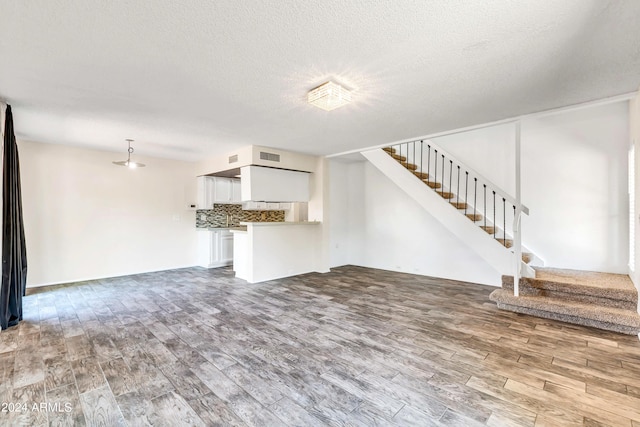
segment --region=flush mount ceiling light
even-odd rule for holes
[[[308,94],[308,102],[313,105],[324,110],[329,111],[345,105],[351,102],[351,92],[340,85],[331,81],[329,81],[311,90]]]
[[[134,151],[133,147],[131,147],[131,142],[135,141],[131,139],[125,139],[128,143],[128,159],[125,161],[115,161],[111,163],[118,165],[125,166],[126,166],[132,169],[140,167],[145,167],[145,164],[140,163],[132,161],[131,159],[131,155]]]

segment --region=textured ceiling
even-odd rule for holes
[[[191,160],[222,153],[239,146],[255,144],[316,154],[329,154],[635,91],[640,85],[640,0],[504,0],[462,1],[268,0],[250,1],[172,0],[94,1],[78,0],[0,0],[0,97],[13,105],[18,137],[36,141],[86,146],[115,151],[126,151],[125,138],[134,138],[137,154]],[[330,113],[305,104],[306,91],[331,78],[353,89],[355,102]]]

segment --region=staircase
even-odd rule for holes
[[[490,265],[503,275],[512,275],[516,269],[514,243],[513,237],[504,230],[515,221],[516,206],[504,193],[488,181],[480,179],[475,172],[470,173],[471,169],[456,162],[439,148],[420,141],[413,143],[361,152],[366,158],[390,179],[425,208],[448,229],[462,240]],[[529,251],[521,252],[520,275],[534,278],[535,272],[528,264],[537,257]],[[525,207],[523,212],[528,212]]]
[[[513,247],[513,240],[507,237],[506,233],[498,227],[494,225],[486,225],[492,223],[486,217],[476,211],[467,203],[464,200],[460,201],[459,195],[451,191],[445,191],[442,183],[437,181],[437,177],[431,178],[428,173],[418,172],[418,165],[409,162],[407,157],[398,155],[396,149],[392,147],[385,147],[383,150],[402,165],[413,173],[416,177],[422,181],[444,199],[457,209],[489,235],[492,235],[494,239],[507,248]],[[533,253],[523,252],[522,257],[523,261],[528,264],[533,258]],[[502,233],[502,237],[498,236]]]
[[[542,268],[536,267],[536,278],[522,278],[519,285],[520,297],[513,296],[513,276],[503,276],[501,289],[491,292],[490,299],[497,303],[498,308],[511,311],[559,321],[633,335],[640,333],[640,315],[637,310],[638,304],[638,293],[627,275]]]
[[[638,293],[627,275],[555,269],[528,266],[532,261],[544,265],[536,255],[522,247],[518,291],[518,297],[514,295],[515,254],[520,251],[507,231],[512,224],[515,231],[519,220],[517,202],[469,168],[458,163],[447,154],[431,145],[426,145],[428,151],[425,156],[423,140],[396,146],[362,152],[365,157],[429,212],[502,274],[502,288],[492,291],[490,298],[501,309],[616,332],[635,335],[640,333],[640,315],[638,311]],[[521,206],[522,213],[529,213],[525,206]],[[513,215],[509,216],[508,204],[513,210]]]

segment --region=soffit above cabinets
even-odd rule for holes
[[[241,172],[240,168],[235,168],[227,170],[218,172],[207,175],[208,176],[220,177],[235,178],[239,178],[239,176]]]

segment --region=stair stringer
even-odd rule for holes
[[[457,209],[445,200],[422,181],[418,179],[408,170],[381,149],[376,149],[360,152],[364,157],[419,204],[446,228],[502,275],[514,275],[514,254],[493,238],[488,238],[487,233],[480,228],[465,216],[460,214]],[[521,261],[521,275],[525,277],[535,277],[535,271],[528,265]]]

